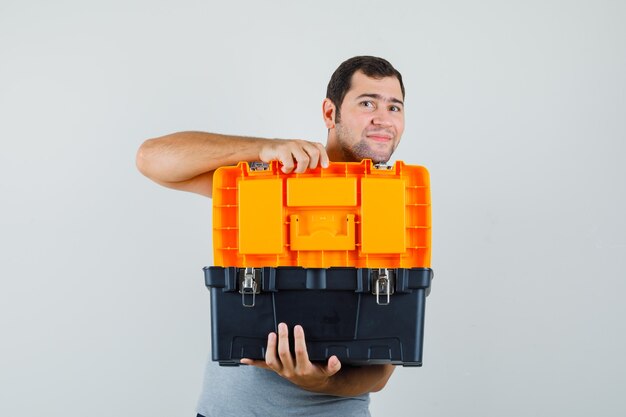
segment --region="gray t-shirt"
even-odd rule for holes
[[[315,393],[303,390],[271,371],[251,366],[227,367],[221,367],[209,358],[205,370],[203,386],[198,405],[197,412],[206,417],[245,416],[299,416],[334,417],[338,416],[347,417],[369,417],[369,394],[356,397],[340,397]]]

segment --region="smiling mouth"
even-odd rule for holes
[[[391,136],[383,135],[378,135],[374,134],[372,135],[367,135],[367,138],[371,139],[378,142],[388,142],[392,140],[392,138]]]
[[[379,142],[391,142],[394,136],[390,131],[384,130],[377,130],[373,129],[368,132],[368,131],[364,132],[366,133],[366,137],[374,141]]]

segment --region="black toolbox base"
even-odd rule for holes
[[[293,327],[299,323],[304,329],[308,354],[311,361],[325,361],[334,354],[342,363],[353,365],[391,364],[407,366],[422,366],[422,355],[425,300],[429,288],[433,270],[426,268],[395,269],[394,291],[388,305],[380,305],[372,292],[369,278],[371,270],[350,268],[330,268],[324,271],[290,267],[264,268],[257,270],[263,290],[254,296],[254,307],[247,307],[242,304],[252,304],[250,294],[243,297],[238,288],[243,268],[207,267],[205,271],[205,279],[211,298],[212,359],[224,366],[238,366],[241,358],[264,360],[268,333],[277,331],[278,324],[282,322],[289,326],[291,351],[293,352]],[[378,300],[384,302],[382,295]]]

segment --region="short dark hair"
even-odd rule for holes
[[[336,108],[336,123],[340,123],[340,107],[347,93],[351,87],[351,80],[354,73],[358,71],[363,72],[366,76],[379,79],[384,77],[395,76],[399,81],[402,93],[402,98],[404,101],[405,91],[401,74],[386,60],[382,58],[371,56],[357,56],[349,59],[340,64],[332,75],[327,87],[326,97],[334,103]]]

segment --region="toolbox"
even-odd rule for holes
[[[362,365],[388,363],[407,366],[421,366],[422,356],[425,299],[429,292],[433,273],[430,268],[431,246],[431,212],[429,174],[424,167],[397,162],[392,166],[364,161],[356,163],[331,163],[327,169],[319,167],[300,174],[283,174],[278,163],[240,163],[236,166],[222,167],[215,171],[213,181],[213,238],[214,266],[204,268],[205,282],[211,295],[212,359],[223,365],[238,365],[241,358],[264,359],[268,332],[277,331],[278,323],[284,322],[291,328],[298,323],[304,327],[309,359],[322,362],[334,354],[345,364]]]

